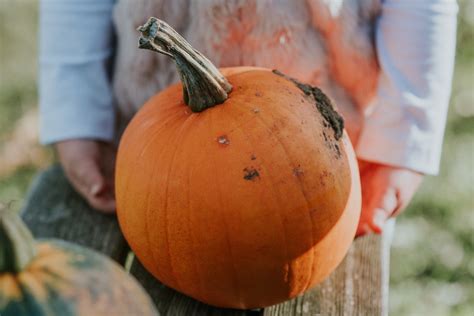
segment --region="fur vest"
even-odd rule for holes
[[[127,121],[147,99],[179,79],[172,60],[156,53],[137,49],[137,26],[144,24],[150,15],[164,20],[173,27],[197,49],[210,59],[216,66],[259,66],[279,70],[301,81],[320,87],[334,102],[346,121],[346,127],[352,140],[356,142],[364,121],[364,110],[375,95],[379,69],[374,46],[374,31],[377,18],[380,13],[380,0],[202,0],[119,0],[115,8],[114,21],[117,33],[118,47],[115,61],[113,86],[116,101],[123,119]]]

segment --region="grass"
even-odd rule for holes
[[[395,237],[392,247],[390,305],[391,315],[453,315],[458,316],[471,315],[474,308],[474,238],[473,234],[474,220],[474,76],[474,1],[461,1],[460,24],[458,35],[457,61],[453,89],[453,93],[446,133],[440,176],[428,177],[406,212],[398,219]],[[4,141],[8,139],[17,122],[37,101],[36,85],[37,59],[36,39],[37,7],[36,1],[4,0],[0,2],[0,150]],[[22,165],[8,175],[0,176],[0,202],[15,201],[12,208],[19,209],[33,175],[38,171],[33,165]]]

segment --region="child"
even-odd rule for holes
[[[357,235],[380,231],[389,217],[398,215],[406,206],[419,186],[424,174],[438,173],[442,140],[451,86],[454,58],[457,5],[454,0],[379,0],[339,1],[317,0],[295,1],[210,0],[206,1],[176,0],[117,0],[72,0],[64,2],[43,0],[41,4],[40,37],[40,81],[41,137],[43,143],[55,145],[65,172],[72,184],[93,208],[106,212],[113,212],[115,208],[113,189],[114,146],[123,125],[148,98],[178,79],[172,63],[154,53],[136,50],[137,35],[135,28],[145,22],[149,16],[157,16],[176,28],[197,49],[219,66],[251,65],[275,68],[304,82],[319,86],[333,99],[346,121],[347,128],[359,159],[362,185],[363,207]]]

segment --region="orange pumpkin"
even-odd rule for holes
[[[215,306],[238,308],[255,308],[275,304],[300,294],[322,281],[340,263],[353,240],[360,213],[361,197],[356,159],[349,140],[342,128],[342,120],[332,108],[330,101],[320,90],[300,83],[277,72],[259,68],[239,67],[221,70],[226,78],[203,56],[195,50],[164,22],[152,18],[142,28],[141,46],[170,55],[176,61],[183,83],[173,85],[150,99],[132,120],[124,133],[118,151],[116,179],[117,212],[122,230],[131,247],[145,267],[163,283],[196,299]]]
[[[118,264],[100,254],[86,248],[63,241],[47,239],[35,242],[29,231],[19,217],[10,211],[0,209],[0,316],[31,316],[36,315],[67,316],[141,315],[146,316],[159,315],[148,296],[135,280],[120,268]]]

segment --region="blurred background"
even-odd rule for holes
[[[474,315],[474,0],[460,1],[457,55],[452,97],[445,140],[441,172],[438,177],[428,177],[409,208],[397,222],[391,257],[390,315]],[[37,137],[37,91],[36,87],[37,65],[37,0],[0,0],[0,201],[6,203],[11,202],[12,209],[20,209],[32,177],[41,169],[49,165],[55,159],[51,149],[39,147]]]

